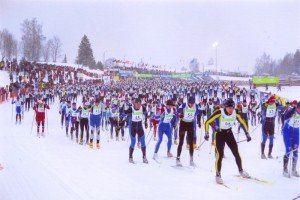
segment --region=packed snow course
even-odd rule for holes
[[[80,145],[66,137],[65,132],[60,125],[60,116],[58,112],[58,98],[47,113],[45,136],[40,138],[36,136],[36,126],[33,120],[34,115],[33,111],[25,112],[24,120],[21,125],[15,125],[15,119],[12,115],[15,108],[8,102],[0,105],[0,144],[1,148],[0,155],[0,162],[4,168],[0,173],[0,200],[48,200],[59,199],[63,200],[98,199],[116,200],[121,199],[142,200],[165,199],[182,199],[186,200],[193,199],[242,199],[292,199],[300,195],[300,179],[294,177],[289,179],[282,176],[282,157],[285,150],[279,124],[275,126],[276,134],[273,155],[275,159],[262,160],[260,157],[261,125],[256,128],[251,125],[249,131],[252,137],[252,142],[239,142],[239,151],[242,158],[244,168],[252,176],[268,182],[262,182],[250,179],[244,179],[237,177],[238,173],[234,158],[229,149],[225,147],[225,159],[223,160],[222,175],[227,188],[215,183],[215,163],[214,152],[211,148],[210,142],[204,142],[199,151],[195,151],[195,161],[198,168],[184,167],[179,169],[174,167],[176,158],[166,158],[166,137],[161,145],[159,156],[160,163],[155,162],[152,158],[156,142],[152,138],[147,148],[147,156],[150,162],[149,164],[143,164],[140,149],[136,148],[134,154],[135,165],[128,163],[128,129],[125,130],[126,141],[109,140],[109,131],[101,131],[101,149],[91,149],[86,145]],[[184,148],[181,159],[184,166],[189,166],[189,152]],[[203,125],[201,129],[197,128],[198,144],[202,143],[204,134]],[[235,134],[237,140],[241,141],[245,139],[245,135],[241,132],[240,135]],[[171,152],[176,156],[177,146],[173,144]],[[148,128],[145,132],[147,136],[146,143],[151,137]],[[237,134],[237,125],[232,131]]]

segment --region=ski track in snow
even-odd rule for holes
[[[34,123],[32,134],[30,133],[33,117],[33,111],[25,112],[24,120],[21,125],[14,125],[15,116],[11,119],[12,106],[9,102],[0,104],[0,148],[0,162],[4,168],[0,173],[0,200],[51,200],[56,199],[71,200],[93,199],[114,200],[129,199],[133,200],[174,199],[194,200],[198,198],[203,199],[220,199],[226,197],[226,199],[263,199],[267,197],[274,200],[293,199],[299,195],[300,179],[296,178],[287,179],[282,176],[282,156],[284,152],[284,146],[281,134],[276,126],[276,131],[273,157],[279,156],[279,159],[267,160],[260,160],[261,127],[257,128],[251,135],[253,140],[249,143],[245,142],[239,143],[239,149],[242,159],[244,169],[249,172],[251,176],[267,180],[269,185],[252,180],[243,179],[236,177],[238,173],[234,158],[229,149],[225,146],[225,156],[222,167],[222,177],[225,183],[230,189],[215,184],[215,167],[214,150],[209,154],[210,142],[205,142],[199,151],[195,151],[194,159],[198,167],[194,169],[188,168],[174,169],[175,159],[166,158],[166,137],[162,142],[159,152],[159,160],[161,164],[156,163],[152,158],[156,142],[152,140],[147,148],[148,165],[142,163],[141,149],[136,148],[134,152],[134,159],[137,164],[133,165],[128,162],[128,149],[130,141],[107,141],[107,132],[101,131],[101,149],[91,149],[86,145],[79,145],[65,136],[65,130],[60,128],[60,120],[58,112],[58,104],[56,98],[56,104],[50,106],[48,113],[49,134],[47,134],[47,127],[45,127],[45,138],[36,138],[36,127]],[[184,146],[181,158],[183,166],[188,166],[189,162],[188,152]],[[175,157],[177,150],[177,146],[173,145],[171,151]],[[198,145],[200,138],[200,130],[197,129]],[[242,140],[246,137],[241,133],[238,140]],[[237,133],[237,126],[233,128],[233,132]],[[250,132],[255,128],[250,125]],[[128,132],[126,128],[125,133],[126,139]],[[202,138],[204,132],[202,127]],[[150,134],[146,141],[150,138]]]

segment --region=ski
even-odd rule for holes
[[[232,189],[230,187],[223,183],[221,184],[217,184],[223,186],[228,189]]]
[[[262,179],[260,179],[256,177],[251,176],[247,178],[245,178],[239,175],[236,175],[236,177],[239,177],[245,179],[249,179],[257,181],[263,183],[268,184],[270,183],[266,180]]]
[[[152,159],[158,164],[161,165],[162,163],[162,162],[156,159]]]
[[[295,200],[300,199],[300,195],[296,197],[291,200]]]

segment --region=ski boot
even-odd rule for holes
[[[167,157],[169,158],[173,157],[173,155],[169,150],[167,153]]]
[[[245,171],[244,170],[240,170],[239,173],[242,178],[250,178],[249,174]]]
[[[159,159],[158,158],[158,154],[156,153],[154,153],[153,158],[155,160]]]
[[[271,155],[273,147],[273,145],[269,145],[269,149],[268,156],[269,159],[273,159],[273,156]]]
[[[89,145],[90,148],[93,149],[93,142],[90,142]]]
[[[178,167],[182,167],[183,165],[181,163],[180,158],[176,158],[176,166]]]
[[[148,164],[148,161],[146,157],[143,157],[143,163]]]
[[[287,178],[291,178],[290,173],[289,173],[287,168],[284,168],[283,171],[283,176]]]
[[[196,167],[196,165],[193,160],[193,157],[191,155],[190,160],[190,166],[195,167]]]
[[[129,159],[129,163],[135,164],[135,162],[134,162],[132,157],[130,158]]]
[[[219,184],[224,184],[223,179],[222,180],[221,175],[217,175],[216,178],[216,183]]]
[[[97,143],[96,146],[97,149],[100,149],[100,143]]]
[[[266,145],[262,143],[261,146],[261,159],[267,159],[264,153],[265,146]]]
[[[80,139],[80,140],[79,144],[82,145],[83,145],[83,139]]]
[[[299,177],[300,177],[300,176],[296,169],[297,163],[297,158],[293,158],[292,169],[292,176]]]

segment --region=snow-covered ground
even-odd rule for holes
[[[3,87],[10,84],[10,81],[9,76],[7,71],[4,71],[0,70],[0,87]]]
[[[215,160],[213,151],[209,154],[211,146],[209,142],[205,142],[199,151],[195,151],[195,161],[198,167],[194,169],[188,168],[177,169],[173,167],[175,163],[175,158],[166,158],[166,137],[162,143],[159,153],[161,164],[156,163],[151,159],[154,151],[155,141],[151,140],[147,148],[147,156],[150,162],[148,165],[142,163],[142,157],[140,149],[135,148],[134,159],[138,164],[128,164],[128,153],[129,141],[120,141],[108,140],[108,132],[101,131],[101,150],[91,149],[85,145],[81,146],[65,136],[65,131],[61,129],[57,103],[50,105],[51,109],[47,114],[46,129],[46,138],[37,138],[35,132],[36,126],[33,120],[34,115],[33,111],[25,112],[25,117],[22,125],[15,125],[12,106],[9,102],[0,105],[0,148],[0,162],[4,168],[0,173],[0,200],[7,200],[99,200],[124,200],[164,200],[168,199],[177,200],[214,199],[267,199],[279,200],[296,198],[300,193],[300,178],[287,179],[282,176],[282,156],[284,152],[284,147],[282,137],[276,124],[276,137],[273,156],[280,158],[271,160],[262,160],[260,156],[261,126],[257,128],[250,126],[252,141],[239,143],[239,151],[242,158],[244,169],[255,177],[267,180],[268,184],[263,183],[253,180],[242,179],[235,176],[238,172],[234,159],[228,147],[224,147],[226,157],[223,161],[222,176],[229,189],[215,183]],[[189,162],[189,155],[184,146],[182,154],[182,163],[187,166]],[[203,141],[203,128],[197,130],[198,142]],[[177,146],[173,145],[171,151],[176,156]],[[240,134],[239,140],[245,139],[244,134]],[[233,128],[236,134],[237,126]],[[128,137],[128,130],[126,129],[126,137]],[[150,139],[150,133],[146,141]],[[146,130],[146,135],[150,131]]]
[[[272,94],[276,94],[283,97],[287,98],[289,100],[295,100],[299,101],[300,100],[300,96],[299,92],[300,90],[300,86],[282,86],[281,91],[278,91],[278,88],[276,87],[269,86],[268,89],[268,91],[265,90],[265,87],[258,87],[258,90],[264,92],[271,92]]]
[[[214,75],[210,75],[210,78],[211,76],[214,80],[227,81],[250,81],[248,80],[252,78],[250,77],[238,77],[224,76]]]

